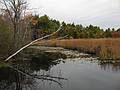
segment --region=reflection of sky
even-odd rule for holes
[[[113,27],[117,28],[120,27],[120,0],[30,0],[31,2],[31,4],[30,4],[32,8],[37,8],[36,11],[39,11],[40,15],[42,15],[46,14],[51,17],[59,20],[62,21],[70,22],[70,23],[74,22],[78,24],[78,23],[80,24],[87,25],[91,24],[98,25],[103,28]]]
[[[67,81],[63,81],[63,88],[61,89],[57,88],[57,85],[53,85],[50,89],[49,85],[44,89],[42,90],[49,90],[47,89],[52,90],[120,90],[119,84],[120,82],[120,74],[119,69],[117,73],[117,71],[111,71],[114,70],[110,68],[113,68],[112,65],[109,65],[109,69],[107,66],[99,66],[97,61],[89,61],[89,59],[80,59],[80,60],[76,58],[77,59],[66,59],[64,64],[62,63],[59,64],[52,68],[51,71],[54,76],[56,76],[56,74],[55,73],[59,71],[57,70],[61,70],[62,77],[64,77],[68,79]],[[115,69],[115,66],[114,67]]]

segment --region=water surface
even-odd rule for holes
[[[49,53],[40,53],[36,55],[29,56],[29,59],[27,60],[23,59],[25,60],[12,64],[13,67],[18,69],[27,74],[27,75],[21,74],[23,73],[18,73],[17,71],[12,69],[8,67],[1,67],[0,70],[0,90],[120,90],[120,63],[110,63],[104,62],[104,63],[98,60],[94,57],[83,57],[65,58],[66,57],[62,54],[57,55]],[[32,75],[34,76],[36,77],[32,77]],[[64,59],[60,59],[63,58],[64,56]]]

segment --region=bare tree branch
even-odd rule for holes
[[[10,19],[12,22],[13,24],[14,22],[12,18],[12,16],[9,9],[5,0],[3,0],[3,4],[4,4],[10,17]]]
[[[48,75],[35,75],[38,76],[43,77],[54,78],[59,79],[68,80],[66,78],[56,77]]]
[[[33,78],[39,79],[52,81],[56,83],[61,87],[62,87],[62,84],[56,80],[53,79],[58,79],[67,80],[67,79],[59,77],[57,77],[46,75],[32,75],[22,71],[18,69],[13,67],[13,66],[7,64],[8,67],[18,72],[19,73],[20,73],[28,77]],[[0,60],[1,63],[5,64],[7,63],[5,63],[1,61]]]
[[[40,40],[42,40],[51,36],[52,36],[61,30],[61,25],[58,30],[49,35],[47,35],[41,38],[35,40],[24,46],[18,50],[18,51],[11,55],[6,59],[5,58],[5,62],[9,61],[9,60],[20,52],[31,45]]]
[[[42,77],[44,76],[40,77],[36,75],[31,75],[20,70],[9,65],[8,66],[8,67],[18,72],[19,73],[20,73],[31,78],[34,78],[39,79],[52,81],[58,84],[58,86],[59,84],[61,88],[62,86],[63,85],[59,82],[51,78],[47,78],[46,76]],[[52,77],[52,76],[51,75],[51,77]],[[60,80],[60,77],[59,78]],[[62,78],[61,77],[61,79],[62,79]],[[64,80],[65,80],[65,79],[64,78]]]
[[[60,40],[65,38],[69,36],[67,35],[65,35],[65,36],[57,38],[57,40]]]

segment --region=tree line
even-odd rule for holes
[[[18,17],[15,16],[15,12],[11,12],[12,17],[13,18],[11,19],[16,20],[12,22],[10,19],[10,17],[8,11],[7,12],[6,9],[3,11],[5,12],[0,14],[0,50],[0,56],[1,58],[5,58],[7,57],[14,52],[26,44],[32,41],[33,40],[37,39],[46,35],[50,34],[54,32],[58,29],[60,25],[60,21],[53,19],[49,18],[47,15],[41,16],[37,15],[27,14],[23,17],[23,16],[16,21],[17,20],[13,19]],[[112,29],[109,28],[105,30],[100,28],[101,27],[91,25],[87,26],[80,25],[76,25],[73,23],[68,23],[62,22],[61,25],[61,29],[59,32],[52,36],[46,39],[52,39],[60,37],[63,37],[67,35],[67,39],[71,39],[88,38],[116,38],[120,37],[120,29],[116,30],[114,28]],[[14,25],[15,24],[17,25]]]
[[[68,23],[62,22],[62,30],[58,33],[52,37],[50,38],[62,37],[66,35],[68,35],[68,39],[72,38],[71,39],[87,38],[115,38],[120,37],[120,32],[119,28],[118,30],[113,29],[115,28],[110,29],[112,28],[104,29],[106,30],[99,28],[101,27],[91,25],[87,26],[79,25],[78,24],[76,25],[73,23]],[[35,15],[33,16],[32,17],[31,25],[30,25],[34,32],[33,35],[33,39],[35,39],[39,37],[41,37],[48,34],[53,32],[59,27],[60,23],[60,21],[53,19],[51,19],[46,15],[43,16]]]

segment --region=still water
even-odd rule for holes
[[[1,67],[0,70],[0,90],[120,90],[120,63],[112,63],[102,62],[98,60],[94,57],[94,58],[90,56],[91,57],[79,57],[69,58],[65,58],[65,56],[61,54],[57,55],[53,54],[49,53],[40,53],[36,55],[30,55],[29,58],[25,59],[17,62],[18,63],[15,62],[12,64],[11,65],[18,70],[22,71],[24,73],[21,73],[9,67]]]

